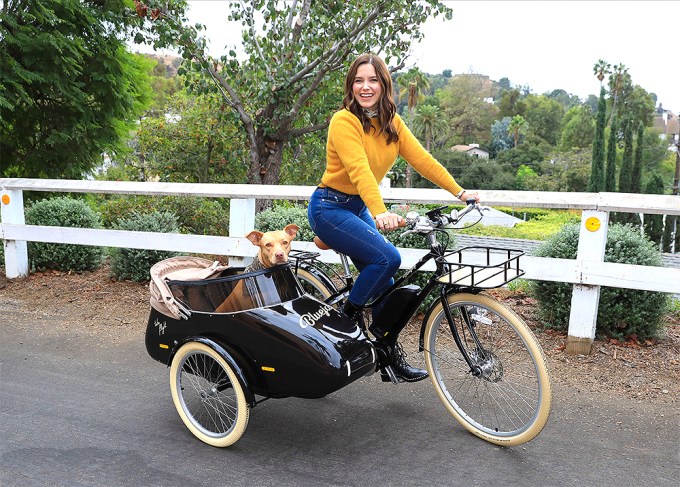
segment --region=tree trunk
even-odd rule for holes
[[[275,185],[279,185],[279,178],[283,155],[283,141],[279,140],[276,141],[267,139],[258,135],[257,142],[257,160],[252,160],[248,173],[248,184],[254,184]],[[272,207],[272,200],[256,200],[256,211],[259,212]]]

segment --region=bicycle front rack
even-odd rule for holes
[[[500,287],[524,275],[524,271],[519,267],[519,258],[525,253],[520,250],[480,246],[470,246],[444,254],[443,259],[449,267],[449,273],[439,278],[441,283],[466,287],[489,289]]]

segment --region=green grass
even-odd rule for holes
[[[471,235],[537,240],[545,240],[556,233],[566,224],[580,222],[580,212],[576,211],[571,211],[553,210],[536,216],[523,222],[519,223],[513,228],[498,226],[486,226],[479,224],[470,228],[460,230],[460,234]]]

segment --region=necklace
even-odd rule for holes
[[[364,108],[362,108],[364,114],[370,118],[377,118],[379,113],[379,110],[375,109],[375,110]]]

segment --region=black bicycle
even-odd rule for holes
[[[409,211],[405,219],[406,233],[423,235],[429,245],[429,251],[382,295],[369,304],[368,309],[382,303],[380,314],[371,322],[370,313],[365,313],[366,327],[376,337],[395,336],[407,325],[431,292],[438,295],[425,314],[420,331],[419,351],[423,352],[427,369],[438,396],[455,419],[474,435],[495,444],[512,446],[527,442],[538,435],[548,421],[551,405],[551,382],[544,354],[533,332],[516,313],[482,291],[502,286],[524,274],[518,265],[522,251],[490,247],[468,247],[458,250],[448,250],[450,228],[461,222],[466,215],[475,217],[473,225],[482,219],[485,208],[470,200],[464,209],[448,211],[446,206],[429,211],[424,215]],[[342,271],[320,261],[318,252],[292,252],[293,269],[304,290],[310,295],[337,309],[341,308],[353,285],[353,274],[347,256],[339,253]],[[431,261],[435,264],[424,287],[408,283]],[[315,242],[319,248],[328,249],[318,238]]]

